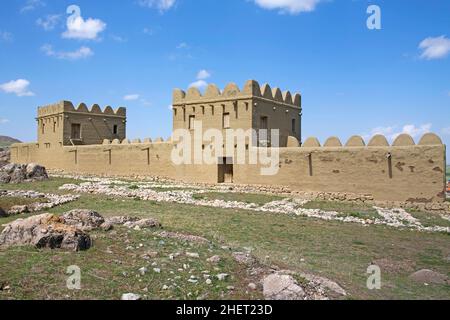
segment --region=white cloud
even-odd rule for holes
[[[9,82],[2,84],[0,84],[0,90],[1,90],[6,93],[11,93],[15,94],[19,97],[30,96],[34,96],[34,93],[29,90],[28,88],[30,84],[29,80],[23,79],[19,79],[17,80],[13,80]]]
[[[211,75],[208,71],[203,69],[204,70],[200,70],[197,75],[197,79],[200,80],[204,80],[210,77]]]
[[[78,49],[79,50],[71,51],[55,51],[51,45],[47,44],[43,46],[42,45],[41,49],[47,56],[54,57],[58,59],[67,60],[75,60],[84,59],[94,55],[94,52],[88,47],[83,46]]]
[[[61,15],[57,14],[53,14],[55,15],[48,15],[44,18],[38,18],[36,22],[38,26],[42,27],[45,31],[49,31],[54,29],[59,23],[61,20]]]
[[[27,0],[24,6],[23,6],[20,11],[23,12],[21,13],[34,10],[39,7],[43,7],[46,6],[46,3],[40,0]]]
[[[110,35],[111,39],[117,42],[122,43],[127,42],[127,39],[121,36],[115,35]]]
[[[0,41],[11,41],[13,38],[12,34],[8,32],[4,31],[1,31],[0,29]]]
[[[4,118],[1,118],[0,116],[0,124],[5,124],[9,122],[9,120]]]
[[[143,33],[147,35],[151,35],[150,36],[154,35],[155,31],[153,28],[147,28],[147,27],[143,29]]]
[[[123,98],[123,100],[128,101],[132,101],[137,100],[141,97],[140,96],[139,94],[128,94],[130,95],[125,95]]]
[[[178,44],[176,48],[179,49],[185,49],[189,48],[188,44],[184,42],[183,42],[179,44]]]
[[[297,14],[303,12],[310,12],[314,10],[319,2],[324,0],[253,0],[257,5],[265,9],[272,10],[277,10],[281,13]]]
[[[400,126],[396,126],[378,127],[371,130],[370,134],[363,135],[363,138],[367,140],[375,135],[380,134],[385,136],[388,140],[392,141],[396,139],[400,134],[408,134],[415,138],[421,137],[423,135],[430,132],[432,127],[432,123],[428,123],[417,126],[413,124],[408,124],[401,127]]]
[[[196,81],[190,84],[189,87],[195,87],[199,89],[203,89],[207,87],[208,85],[208,83],[206,81],[202,80],[197,80],[199,81]]]
[[[97,39],[98,35],[106,29],[106,23],[98,19],[89,18],[85,20],[83,17],[79,16],[75,17],[69,16],[67,19],[67,30],[62,34],[63,38],[71,39],[92,40]]]
[[[162,13],[170,9],[176,4],[176,0],[138,0],[138,4],[143,7],[151,8],[155,8],[159,10]]]
[[[197,81],[194,82],[189,85],[189,87],[195,87],[199,89],[205,89],[208,85],[208,84],[205,80],[211,77],[211,75],[207,70],[203,69],[198,72],[196,77]]]
[[[450,52],[450,39],[443,35],[439,37],[429,37],[425,39],[420,43],[419,48],[423,50],[421,57],[423,59],[430,60],[434,59],[438,59],[446,57]]]

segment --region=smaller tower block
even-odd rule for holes
[[[37,119],[38,127],[38,143],[44,148],[52,148],[65,146],[82,145],[91,145],[102,144],[103,140],[125,139],[126,135],[126,108],[120,108],[115,111],[109,106],[103,111],[96,104],[89,110],[83,102],[76,109],[70,101],[60,101],[58,103],[38,108],[38,115]]]

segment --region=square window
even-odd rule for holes
[[[79,124],[72,124],[71,127],[71,139],[78,140],[82,139],[81,138],[81,125]]]

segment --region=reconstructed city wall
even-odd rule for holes
[[[401,135],[390,146],[384,136],[376,136],[366,145],[362,138],[357,136],[351,138],[344,147],[337,138],[329,138],[322,147],[316,138],[307,139],[302,147],[280,148],[279,171],[275,176],[261,176],[261,165],[243,165],[235,164],[233,168],[233,182],[237,184],[251,184],[285,186],[294,190],[324,192],[343,192],[372,195],[375,199],[380,200],[433,202],[445,200],[445,146],[435,134],[426,134],[417,145],[409,135]],[[114,141],[110,144],[108,140],[102,145],[67,147],[46,149],[37,144],[13,144],[11,154],[13,162],[22,163],[37,162],[51,169],[61,169],[68,172],[103,175],[136,175],[159,176],[185,181],[196,182],[217,183],[218,175],[218,165],[174,165],[171,160],[171,154],[175,145],[169,141],[159,141]]]

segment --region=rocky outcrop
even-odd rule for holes
[[[0,183],[9,183],[14,184],[26,182],[40,181],[47,180],[48,176],[45,168],[35,163],[25,165],[17,164],[7,164],[0,168]]]
[[[269,275],[263,279],[263,291],[264,297],[268,300],[305,300],[305,293],[301,286],[297,282],[291,275],[283,275],[274,273]]]
[[[141,219],[134,217],[121,216],[118,216],[114,217],[108,218],[105,220],[105,224],[116,225],[122,225],[128,228],[133,229],[146,229],[157,228],[161,227],[161,225],[157,220],[150,218],[145,219]]]
[[[418,283],[425,284],[435,284],[440,285],[445,284],[450,285],[450,281],[449,277],[443,274],[430,270],[426,269],[422,269],[410,275],[410,279]]]
[[[100,228],[105,222],[105,220],[100,214],[96,212],[91,210],[81,209],[76,209],[63,214],[61,217],[65,224],[72,226],[84,231],[89,231]]]
[[[7,225],[0,235],[0,245],[5,246],[15,246],[32,245],[38,248],[61,249],[73,251],[80,251],[89,249],[92,244],[90,236],[81,230],[73,226],[67,225],[63,219],[54,215],[46,213],[25,219],[19,219]]]
[[[0,168],[9,163],[10,161],[10,150],[7,148],[0,148]]]

